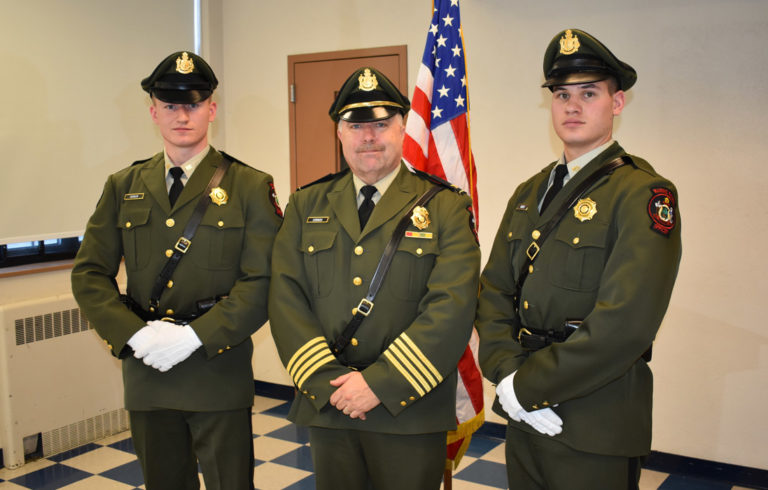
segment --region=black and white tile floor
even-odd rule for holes
[[[29,462],[17,470],[0,468],[0,490],[23,489],[49,489],[94,490],[143,489],[143,480],[128,431],[58,455]],[[262,490],[281,489],[306,490],[315,489],[307,432],[303,428],[295,426],[286,420],[289,403],[281,399],[256,396],[253,413],[255,469],[255,487]],[[489,490],[506,488],[503,441],[495,437],[476,435],[453,478],[453,490]],[[699,479],[684,475],[662,473],[643,469],[640,487],[644,490],[732,490],[749,488],[733,486],[722,481]]]

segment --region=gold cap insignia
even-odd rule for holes
[[[219,206],[225,205],[228,201],[228,195],[225,190],[220,187],[215,187],[217,188],[212,189],[209,195],[213,203]]]
[[[183,74],[188,74],[194,72],[194,63],[192,58],[190,58],[187,52],[183,52],[181,57],[177,58],[176,63],[176,71]]]
[[[565,31],[565,36],[560,39],[560,53],[566,55],[574,54],[579,50],[580,44],[578,36],[573,35],[571,30],[569,29]]]
[[[574,207],[574,216],[582,222],[592,219],[597,212],[596,206],[596,202],[588,198],[580,199]]]
[[[411,220],[414,226],[420,230],[422,230],[428,227],[430,223],[429,214],[426,208],[418,206],[413,209],[413,213],[411,217]]]
[[[366,68],[363,73],[358,77],[359,85],[359,89],[365,91],[372,91],[378,87],[378,82],[375,74],[372,74],[368,68]]]

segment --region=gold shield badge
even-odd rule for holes
[[[194,64],[193,59],[189,58],[188,52],[183,52],[181,57],[177,58],[176,63],[176,71],[183,74],[188,74],[194,72]]]
[[[560,53],[565,55],[569,55],[573,54],[577,52],[580,46],[579,40],[577,36],[572,35],[572,31],[569,29],[565,31],[565,36],[560,38]]]
[[[430,223],[429,214],[426,208],[419,206],[414,208],[411,218],[413,225],[420,230],[422,230],[428,227]]]
[[[375,74],[372,74],[368,68],[366,68],[363,73],[358,77],[359,85],[359,89],[365,91],[372,91],[378,87],[378,82]]]
[[[219,187],[215,187],[217,188],[212,189],[209,195],[213,203],[219,206],[225,205],[228,201],[228,195],[225,190]]]
[[[574,216],[582,222],[593,219],[591,218],[597,213],[596,202],[588,198],[580,199],[574,207]]]

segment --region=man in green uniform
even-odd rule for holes
[[[476,302],[480,256],[471,221],[469,197],[424,174],[412,173],[401,161],[405,116],[410,103],[384,75],[372,68],[360,68],[347,79],[330,109],[349,169],[302,188],[291,196],[283,226],[276,239],[269,307],[271,329],[281,358],[298,391],[288,419],[308,427],[317,486],[321,490],[359,490],[369,488],[407,490],[439,489],[444,467],[447,431],[455,428],[456,365],[469,339]],[[390,246],[392,261],[375,298],[377,265],[393,237],[401,240]],[[418,204],[419,197],[436,186],[441,191],[426,203]],[[353,317],[362,321],[357,329],[339,338]]]
[[[206,134],[218,107],[210,98],[218,82],[208,63],[195,54],[180,51],[165,58],[141,85],[151,96],[150,113],[164,141],[164,151],[111,175],[86,229],[72,272],[73,292],[83,312],[114,355],[122,360],[125,402],[130,418],[133,442],[144,473],[147,490],[199,489],[198,460],[207,489],[253,489],[251,410],[254,395],[251,336],[266,320],[272,243],[282,220],[271,177],[211,148]],[[127,297],[121,298],[114,280],[123,259],[127,276]]]
[[[506,442],[507,468],[510,488],[579,490],[638,488],[641,458],[651,451],[652,374],[649,368],[650,348],[668,305],[682,252],[676,188],[642,159],[626,153],[612,137],[613,119],[623,111],[626,92],[637,80],[635,69],[615,57],[601,42],[583,31],[570,29],[557,34],[544,53],[545,86],[552,91],[551,111],[554,128],[564,146],[562,157],[519,186],[511,197],[496,236],[491,253],[482,275],[476,324],[480,337],[480,363],[485,376],[498,386],[494,411],[508,419]]]

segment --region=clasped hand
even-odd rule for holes
[[[330,403],[340,411],[352,418],[366,419],[365,414],[372,409],[379,405],[380,400],[370,388],[361,373],[356,370],[338,377],[330,381],[331,385],[337,387],[330,398]]]
[[[496,391],[503,409],[507,412],[512,419],[518,422],[523,421],[541,433],[551,436],[557,435],[562,432],[563,420],[550,408],[541,409],[529,412],[524,410],[518,400],[514,391],[513,379],[516,373],[512,373],[501,381],[497,386]]]
[[[202,343],[190,325],[180,325],[160,320],[153,320],[141,329],[129,339],[128,344],[134,351],[134,357],[142,359],[145,364],[163,372],[167,371],[190,356]]]

